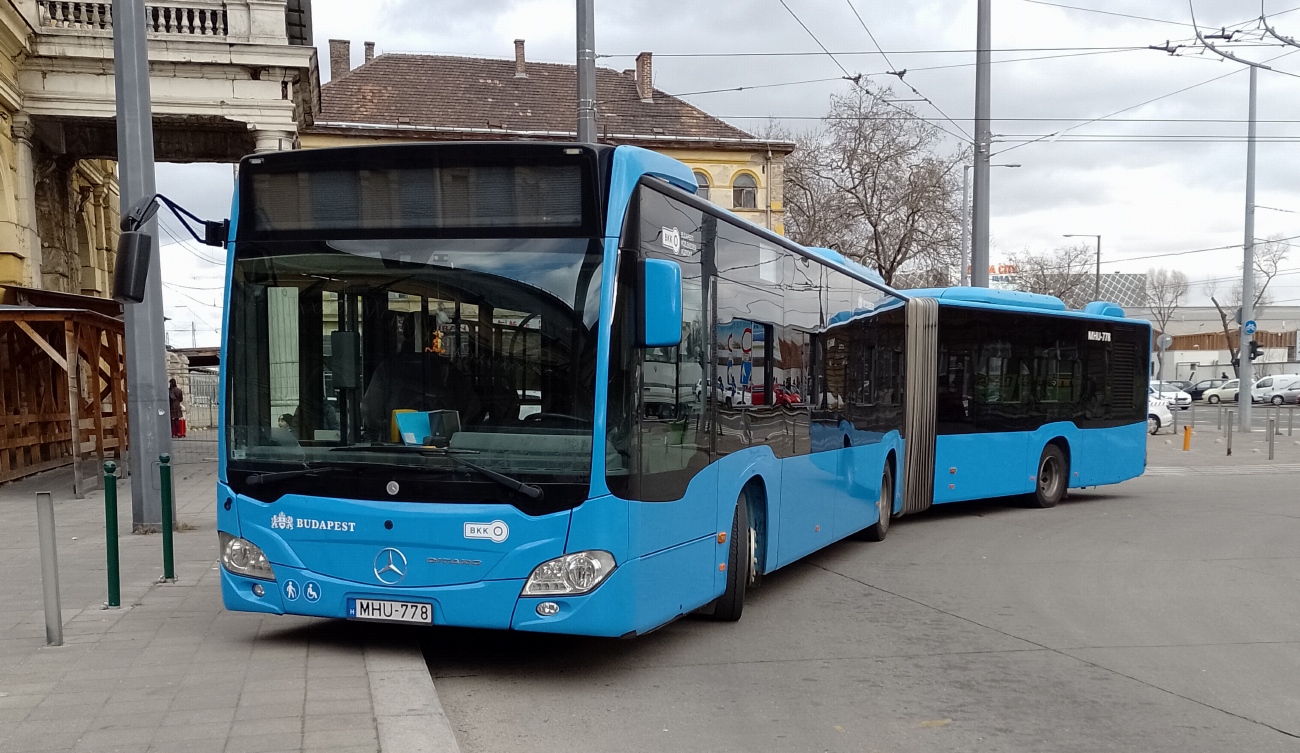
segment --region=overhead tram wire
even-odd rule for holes
[[[825,55],[838,57],[873,56],[881,54],[880,50],[864,50],[832,51],[824,48],[819,51],[764,51],[655,53],[655,58],[700,58],[723,57],[811,57]],[[1148,45],[1113,46],[1027,47],[994,48],[990,52],[1071,52],[1090,51],[1095,52],[1141,50],[1148,50]],[[972,54],[978,50],[965,48],[942,49],[891,50],[883,52],[890,55],[941,54]],[[600,58],[635,57],[639,53],[600,54]]]
[[[1192,28],[1193,24],[1185,22],[1122,13],[1041,0],[1024,0],[1024,2],[1104,15],[1114,16]],[[1258,18],[1253,18],[1230,25],[1224,28],[1237,28],[1254,22]],[[1300,5],[1272,15],[1280,15],[1300,10]]]
[[[782,6],[844,74],[845,78],[864,91],[870,93],[868,89],[862,84],[862,74],[852,75],[848,71],[811,30],[790,7],[785,0],[778,0]],[[973,143],[969,137],[960,136],[937,124],[931,122],[930,124],[954,138],[967,143]],[[881,98],[879,101],[886,105],[906,114],[916,116],[920,119],[916,114],[885,99]]]
[[[1243,244],[1234,244],[1212,247],[1168,252],[1116,259],[1103,259],[1100,264],[1118,264],[1162,258],[1179,257],[1202,253],[1240,249]],[[1069,266],[1051,266],[1042,268],[1043,271],[1053,271],[1070,270]],[[1278,241],[1290,241],[1300,239],[1300,235],[1295,235],[1271,240]],[[1261,241],[1266,239],[1257,239],[1257,243]],[[1235,277],[1229,279],[1239,279]]]
[[[973,142],[973,136],[966,131],[961,125],[948,116],[946,112],[909,82],[904,79],[907,69],[897,69],[878,42],[851,0],[844,0],[847,4],[875,47],[879,51],[885,62],[891,69],[888,73],[897,77],[900,83],[906,86],[917,96],[921,98],[968,139]]]
[[[1038,143],[1053,137],[1059,137],[1071,131],[1093,123],[1105,121],[1111,117],[1140,108],[1153,103],[1215,82],[1240,73],[1247,69],[1240,68],[1204,81],[1184,87],[1174,91],[1093,119],[1052,134],[1030,141],[1017,144],[996,152],[993,157],[1034,143]],[[1293,50],[1269,59],[1264,62],[1272,62],[1294,54],[1300,50]]]

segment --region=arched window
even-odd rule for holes
[[[733,179],[733,209],[757,209],[757,183],[753,176],[747,173],[740,173]]]
[[[696,195],[708,201],[710,197],[710,184],[709,177],[701,171],[694,171],[694,175],[697,185]]]

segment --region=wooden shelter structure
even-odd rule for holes
[[[73,470],[74,490],[78,497],[101,483],[100,467],[106,458],[123,459],[128,448],[124,327],[121,320],[90,309],[0,305],[0,483],[70,464]]]

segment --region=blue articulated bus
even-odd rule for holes
[[[910,368],[916,371],[935,365],[934,374],[916,374],[915,394],[920,405],[908,406],[919,420],[908,435],[914,439],[908,472],[922,477],[917,484],[930,489],[928,474],[933,471],[932,499],[908,499],[908,512],[935,504],[1023,494],[1037,507],[1052,507],[1069,489],[1112,484],[1141,475],[1145,468],[1148,407],[1145,369],[1150,357],[1151,328],[1148,322],[1126,319],[1120,306],[1102,302],[1089,303],[1082,311],[1069,311],[1058,298],[1015,291],[974,288],[907,290],[915,310]]]
[[[868,270],[829,250],[803,248],[697,198],[691,169],[667,157],[632,147],[498,142],[359,147],[254,155],[241,163],[232,220],[223,351],[218,520],[225,605],[234,610],[607,636],[640,635],[694,610],[738,620],[746,592],[761,576],[849,535],[882,540],[892,517],[940,502],[1025,492],[1049,505],[1068,487],[1108,483],[1142,472],[1145,414],[1130,422],[1125,394],[1145,395],[1145,372],[1124,383],[1128,354],[1140,360],[1150,329],[1105,306],[1081,314],[1049,309],[1051,300],[980,298],[991,291],[892,291]],[[996,340],[1004,316],[1033,318],[1040,335],[1063,326],[1057,340]],[[1054,459],[1059,485],[1042,486],[1040,452]],[[1024,478],[1004,479],[989,467],[1000,464]]]

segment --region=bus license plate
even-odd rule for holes
[[[432,624],[432,604],[369,599],[350,599],[348,613],[349,619],[420,624]]]

